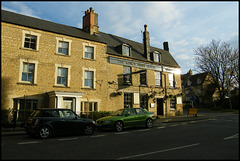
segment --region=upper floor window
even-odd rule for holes
[[[58,53],[66,55],[68,55],[69,51],[68,53],[69,49],[69,43],[68,42],[60,41],[59,40],[58,47]]]
[[[36,61],[20,59],[20,70],[19,83],[36,84],[37,82],[37,68],[38,62]]]
[[[95,60],[96,58],[96,45],[94,45],[90,43],[82,43],[83,47],[83,57],[84,59]]]
[[[71,54],[71,44],[72,40],[68,40],[70,39],[56,37],[57,42],[56,43],[56,53],[60,55],[66,55],[70,56]]]
[[[162,76],[161,72],[155,72],[155,86],[162,86],[162,78],[161,80]]]
[[[67,82],[68,70],[69,69],[65,68],[58,67],[57,72],[57,84],[60,85],[67,86]]]
[[[132,82],[132,75],[131,72],[132,74],[131,67],[125,66],[124,66],[123,67],[123,83],[126,84],[131,84]]]
[[[174,74],[170,73],[169,74],[169,87],[174,87]]]
[[[55,79],[55,86],[68,87],[70,86],[70,70],[71,66],[67,65],[59,64],[55,64],[55,69],[56,67],[55,72],[56,72]]]
[[[161,62],[161,54],[158,52],[153,52],[154,63],[155,62]]]
[[[34,36],[32,35],[27,34],[25,35],[24,48],[28,48],[36,50],[37,40],[37,36]]]
[[[29,63],[23,63],[22,79],[22,81],[26,81],[32,83],[33,83],[34,79],[34,72],[35,64]]]
[[[27,31],[23,30],[22,33],[23,34],[22,41],[22,48],[24,49],[39,50],[39,41],[41,34],[36,33],[32,31]]]
[[[146,70],[141,72],[140,72],[139,76],[140,74],[140,85],[147,85],[147,77]],[[140,68],[140,70],[141,70],[141,69]]]
[[[123,45],[122,48],[122,54],[126,56],[130,56],[130,47],[126,45]]]
[[[88,68],[82,68],[83,72],[82,83],[83,81],[82,88],[95,89],[96,87],[96,82],[95,84],[96,80],[96,69]]]
[[[85,58],[92,59],[94,59],[94,48],[89,46],[85,46]]]
[[[84,86],[86,87],[93,88],[93,71],[85,71],[84,76]]]

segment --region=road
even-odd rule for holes
[[[90,136],[61,136],[55,137],[45,140],[28,137],[27,135],[11,136],[3,136],[2,138],[1,149],[2,159],[84,159],[109,159],[113,160],[134,159],[187,159],[226,159],[239,159],[239,140],[238,136],[239,130],[239,115],[235,114],[219,113],[210,119],[186,122],[165,123],[157,124],[151,129],[137,128],[127,129],[119,133],[112,131],[96,131],[94,135]]]

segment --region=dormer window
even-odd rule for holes
[[[126,56],[130,56],[130,46],[124,44],[123,46],[122,44],[122,55]]]
[[[154,62],[161,62],[161,54],[158,52],[154,51],[153,54],[153,58]]]

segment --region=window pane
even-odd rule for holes
[[[130,56],[130,48],[126,46],[123,46],[123,55]]]
[[[23,72],[28,72],[28,64],[27,63],[23,63]]]
[[[89,47],[85,46],[85,52],[88,52],[93,53],[93,47]]]
[[[154,60],[155,62],[159,62],[159,54],[156,54],[155,52],[154,56]]]
[[[27,73],[24,73],[23,71],[22,76],[22,81],[27,81]]]
[[[33,82],[33,73],[28,73],[28,82],[29,80],[32,84]]]
[[[34,71],[34,66],[36,65],[32,64],[28,64],[28,71],[33,73]]]
[[[57,84],[61,84],[62,80],[61,82],[61,77],[57,77]]]
[[[93,59],[93,55],[94,49],[93,47],[89,47],[85,46],[85,58]]]

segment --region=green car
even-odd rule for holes
[[[120,132],[125,128],[132,127],[140,126],[144,126],[148,128],[150,128],[153,126],[153,122],[156,121],[156,116],[155,118],[154,112],[149,112],[145,109],[141,108],[123,108],[125,109],[120,109],[116,111],[110,116],[104,117],[97,120],[96,119],[97,127],[100,129],[112,129],[117,131]]]

